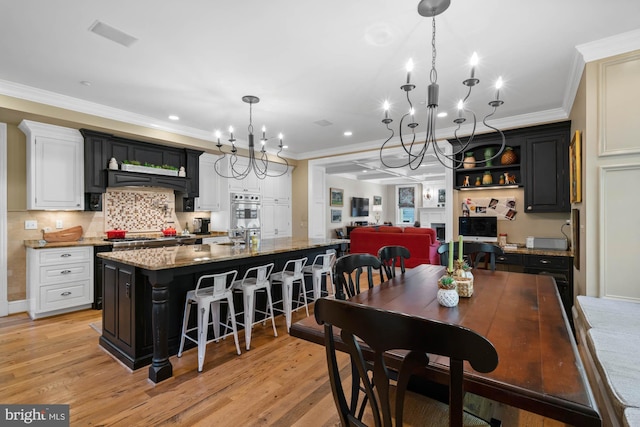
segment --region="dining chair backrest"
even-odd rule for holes
[[[396,267],[400,267],[402,275],[406,271],[405,264],[405,259],[410,258],[410,252],[405,246],[384,246],[378,250],[378,257],[381,262],[383,271],[386,275],[387,281],[396,276]]]
[[[236,269],[228,272],[200,276],[197,282],[195,292],[195,296],[200,298],[205,297],[211,297],[215,298],[224,296],[226,292],[230,290],[232,284],[236,279],[238,273]]]
[[[368,401],[376,426],[402,426],[403,420],[412,415],[403,411],[405,399],[412,394],[406,390],[410,377],[425,371],[431,354],[449,357],[449,426],[462,426],[464,389],[463,382],[464,361],[468,361],[474,370],[485,373],[493,371],[498,365],[498,355],[492,343],[482,336],[467,328],[438,321],[379,309],[346,301],[322,298],[315,304],[315,317],[318,324],[324,325],[324,339],[331,387],[342,425],[364,425],[358,418],[356,405],[347,403],[340,374],[342,368],[337,361],[333,326],[340,328],[340,337],[350,356],[351,363],[355,366],[365,391],[361,401]],[[397,370],[396,384],[392,386],[385,360],[385,351],[402,350],[407,351]],[[366,362],[363,356],[363,347],[369,351]],[[428,425],[423,423],[411,425]],[[430,414],[420,414],[426,417]]]
[[[337,289],[344,291],[344,295],[348,298],[360,293],[360,276],[366,269],[367,277],[367,284],[369,289],[373,288],[375,283],[373,277],[373,271],[378,269],[380,276],[380,282],[384,281],[380,260],[375,255],[361,253],[344,255],[336,260],[335,267],[335,279]]]
[[[504,251],[500,246],[484,242],[463,242],[463,252],[470,267],[476,268],[480,268],[481,261],[486,255],[490,255],[489,268],[493,271],[495,271],[496,256],[504,255]],[[437,251],[440,255],[441,265],[447,265],[448,261],[449,244],[444,243],[440,246],[439,246]],[[459,251],[459,242],[454,242],[454,258],[457,259]],[[486,262],[484,268],[487,268]]]

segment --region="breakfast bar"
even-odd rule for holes
[[[149,379],[156,383],[173,376],[169,356],[177,353],[186,291],[194,289],[198,276],[237,269],[240,276],[251,266],[274,262],[274,271],[282,269],[286,261],[294,257],[307,256],[312,263],[314,256],[329,249],[344,250],[345,241],[332,239],[280,238],[276,239],[264,239],[256,245],[202,244],[133,250],[98,254],[104,261],[103,329],[99,344],[129,368],[136,369],[151,364],[149,368]]]

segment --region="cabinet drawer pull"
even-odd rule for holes
[[[550,264],[551,262],[551,261],[543,259],[539,261],[541,262],[539,263],[544,264]]]
[[[65,254],[62,254],[59,256],[64,258],[72,256],[70,253],[63,253]]]
[[[73,271],[69,270],[63,270],[59,273],[62,274],[69,274]]]
[[[503,256],[500,256],[496,259],[500,261],[505,261],[507,258]]]
[[[131,287],[130,283],[126,283],[125,285],[125,289],[126,297],[129,298],[130,298],[130,287]]]
[[[67,296],[71,295],[71,292],[70,291],[66,291],[62,293],[61,292],[61,296]]]

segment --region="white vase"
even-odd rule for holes
[[[437,300],[440,305],[447,307],[452,307],[457,306],[459,301],[459,297],[458,293],[456,289],[444,289],[440,288],[437,292]]]

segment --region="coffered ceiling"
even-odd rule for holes
[[[320,2],[273,0],[195,0],[178,2],[165,0],[62,0],[0,0],[0,94],[38,101],[213,141],[213,131],[234,126],[237,139],[246,141],[249,107],[240,99],[247,94],[262,98],[253,108],[253,122],[257,132],[265,124],[270,137],[284,132],[287,156],[299,159],[362,151],[361,160],[330,164],[329,170],[353,172],[370,168],[369,176],[375,176],[381,168],[375,149],[389,136],[382,123],[382,100],[389,99],[395,123],[408,108],[400,87],[406,80],[405,64],[409,57],[417,64],[411,80],[418,86],[412,97],[417,107],[418,133],[424,132],[424,100],[431,62],[431,20],[417,14],[417,0],[327,0]],[[541,0],[534,2],[499,0],[452,0],[450,8],[437,18],[437,64],[441,111],[449,112],[449,117],[437,120],[438,137],[451,137],[455,104],[463,94],[462,80],[469,76],[468,59],[475,50],[481,59],[476,74],[480,81],[470,106],[482,117],[488,102],[494,95],[493,83],[500,75],[506,83],[501,95],[505,103],[495,116],[495,123],[505,128],[567,118],[585,60],[595,60],[600,48],[640,49],[639,0],[594,1],[590,0]],[[107,38],[97,33],[94,28],[106,30]],[[179,121],[169,121],[169,115],[179,115]],[[399,171],[407,177],[419,172]],[[278,143],[271,141],[269,151]]]

